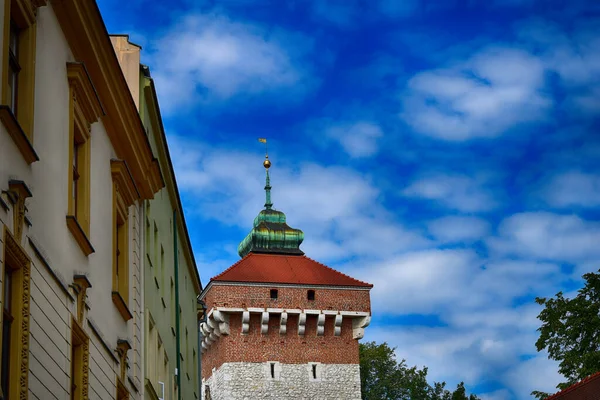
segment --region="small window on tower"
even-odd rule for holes
[[[307,293],[307,299],[310,301],[314,301],[315,299],[315,291],[313,290],[308,290]]]
[[[314,364],[312,366],[312,374],[313,380],[316,380],[317,378],[317,366],[318,365]]]
[[[273,299],[277,299],[278,297],[278,290],[276,289],[271,289],[270,292],[270,298]]]
[[[270,370],[271,378],[274,379],[275,377],[275,363],[270,363]]]

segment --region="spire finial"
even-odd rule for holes
[[[272,210],[271,193],[271,188],[270,183],[269,170],[271,163],[268,157],[268,147],[266,138],[259,138],[258,141],[265,144],[265,159],[263,165],[266,171],[266,183],[265,188],[266,196],[265,209]]]

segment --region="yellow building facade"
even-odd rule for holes
[[[0,162],[0,302],[2,309],[0,387],[3,399],[142,399],[145,395],[145,355],[146,311],[144,306],[145,206],[165,185],[162,173],[100,14],[94,0],[0,0],[1,41]]]
[[[110,36],[118,59],[145,128],[153,154],[158,161],[165,185],[151,200],[146,200],[142,211],[144,227],[143,253],[144,334],[144,400],[175,400],[200,399],[200,359],[197,317],[198,297],[201,291],[201,285],[187,229],[162,121],[158,99],[149,67],[140,64],[140,47],[130,42],[127,35]]]

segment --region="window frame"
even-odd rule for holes
[[[28,391],[28,373],[22,380],[19,371],[29,371],[30,291],[31,260],[22,247],[18,243],[5,225],[3,234],[4,250],[3,248],[2,281],[7,268],[10,268],[11,281],[10,286],[11,315],[13,319],[10,327],[10,348],[8,357],[9,373],[7,377],[8,381],[8,398],[19,398],[20,394]],[[1,297],[3,304],[5,296],[3,281]],[[0,339],[3,344],[5,339],[0,331]],[[0,352],[4,346],[0,346]]]
[[[71,375],[70,379],[71,387],[71,400],[83,400],[88,398],[89,394],[89,338],[83,329],[76,320],[72,316],[71,337]]]
[[[92,82],[83,63],[69,62],[66,65],[69,88],[69,108],[68,112],[69,130],[69,144],[67,173],[68,185],[68,210],[66,218],[67,226],[83,253],[87,256],[93,253],[94,249],[89,239],[91,234],[90,221],[91,183],[90,175],[91,165],[91,127],[103,113],[103,111]],[[78,166],[75,172],[74,165]]]
[[[125,321],[134,318],[128,307],[129,299],[129,277],[130,273],[129,252],[129,243],[130,239],[129,224],[129,209],[140,197],[130,172],[125,161],[114,159],[111,162],[111,173],[113,180],[113,219],[112,223],[113,239],[112,254],[113,252],[113,272],[112,299],[119,312]]]
[[[33,148],[34,129],[35,75],[36,37],[37,26],[36,21],[36,10],[38,6],[45,5],[45,0],[33,2],[29,0],[6,0],[4,11],[3,67],[2,78],[2,107],[0,120],[4,125],[26,161],[29,164],[39,159]],[[12,38],[16,40],[17,44],[16,55],[12,51]],[[9,80],[14,77],[14,82],[9,85]]]

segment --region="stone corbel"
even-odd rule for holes
[[[73,282],[73,287],[76,293],[77,299],[77,320],[79,324],[83,326],[84,313],[85,309],[85,304],[87,296],[87,289],[92,287],[92,286],[86,275],[75,275]]]
[[[325,316],[326,318],[325,314],[320,314],[318,315],[317,324],[317,336],[323,336],[324,334]]]
[[[298,326],[298,335],[304,336],[305,332],[306,319],[306,315],[305,313],[301,313],[300,315],[299,313]]]
[[[341,334],[341,330],[343,318],[343,316],[338,314],[338,315],[335,316],[334,327],[334,336],[340,336]]]
[[[126,377],[127,363],[127,353],[132,347],[128,340],[124,339],[119,339],[117,342],[117,349],[115,350],[119,357],[121,368],[121,379],[124,383]]]
[[[212,315],[212,316],[215,320],[215,321],[219,323],[218,327],[221,334],[225,335],[229,335],[230,331],[229,319],[229,315],[225,313],[219,312],[221,311],[214,311]]]
[[[244,311],[242,314],[242,334],[247,334],[249,333],[250,313],[249,311]]]
[[[269,321],[269,312],[262,312],[261,321],[261,332],[262,334],[266,334],[268,333]]]
[[[286,312],[282,312],[280,316],[280,334],[286,334],[287,330],[287,323],[288,315]]]
[[[9,197],[13,203],[13,235],[17,243],[21,244],[25,217],[25,199],[33,196],[30,190],[24,182],[19,180],[9,180]]]
[[[371,317],[369,316],[365,316],[365,317],[353,319],[352,321],[353,325],[353,339],[362,339],[364,336],[364,328],[366,328],[370,323]]]

